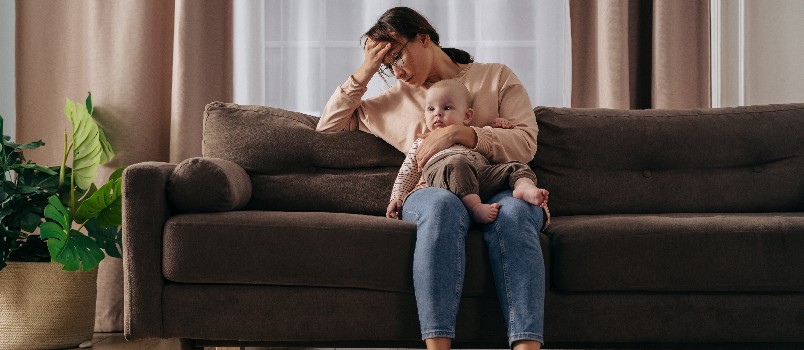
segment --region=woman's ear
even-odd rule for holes
[[[467,126],[471,123],[473,116],[473,110],[472,108],[468,108],[465,113],[464,121],[464,125]]]
[[[431,43],[430,36],[427,34],[417,34],[417,39],[422,43],[424,47],[429,47]]]

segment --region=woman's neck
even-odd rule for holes
[[[423,85],[427,88],[438,81],[446,79],[451,79],[457,76],[461,69],[461,66],[453,61],[440,47],[434,45],[432,46],[434,55],[433,64],[431,69]]]

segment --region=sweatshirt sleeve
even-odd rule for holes
[[[417,139],[411,146],[395,180],[391,196],[390,201],[399,200],[403,200],[415,187],[418,183],[422,175],[416,161],[415,156],[418,147],[421,143],[422,139]]]
[[[365,126],[362,122],[360,116],[365,113],[361,104],[361,99],[367,90],[367,88],[361,85],[350,75],[348,79],[341,85],[337,87],[325,106],[322,112],[321,117],[315,130],[328,132],[343,131],[367,130]]]
[[[536,151],[536,141],[538,130],[532,105],[529,97],[523,85],[508,67],[501,70],[500,76],[498,94],[499,117],[507,119],[513,124],[513,129],[506,129],[476,126],[472,127],[477,135],[477,143],[475,150],[482,154],[492,162],[497,163],[516,161],[527,163],[533,159]]]

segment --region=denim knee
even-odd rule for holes
[[[423,223],[423,221],[432,222],[434,220],[439,221],[443,218],[445,223],[454,222],[467,224],[461,225],[468,230],[469,217],[466,208],[457,196],[453,193],[446,189],[429,187],[415,191],[408,197],[403,206],[402,214],[403,220],[415,223],[418,225]]]
[[[458,307],[462,288],[465,263],[465,240],[470,222],[468,213],[460,200],[452,193],[447,190],[438,188],[426,188],[417,191],[410,195],[403,206],[403,219],[417,224],[417,232],[416,247],[414,252],[413,271],[414,288],[421,327],[422,337],[427,338],[440,336],[453,337]]]
[[[504,317],[508,327],[509,343],[527,339],[541,341],[543,332],[545,281],[544,263],[540,243],[539,229],[542,222],[541,208],[511,196],[511,191],[504,191],[494,196],[492,200],[500,204],[500,211],[496,221],[484,227],[484,237],[489,249],[489,257],[497,291]]]
[[[495,196],[490,200],[500,204],[498,219],[504,221],[524,223],[526,222],[532,225],[532,227],[539,231],[543,225],[544,217],[542,208],[538,206],[535,206],[520,199],[504,194],[509,194],[513,191],[507,190]]]

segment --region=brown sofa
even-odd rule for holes
[[[539,131],[537,156],[531,164],[542,186],[551,191],[552,224],[541,237],[547,273],[544,337],[548,347],[804,347],[804,103],[717,109],[632,111],[599,109],[535,108]],[[128,338],[185,338],[192,345],[355,347],[421,347],[411,270],[416,228],[411,224],[382,217],[403,154],[372,135],[360,132],[315,133],[316,117],[277,109],[216,102],[206,106],[203,157],[173,164],[151,162],[129,166],[124,175],[125,333]],[[480,233],[476,228],[468,235],[466,276],[457,328],[456,346],[507,348],[505,331]]]

